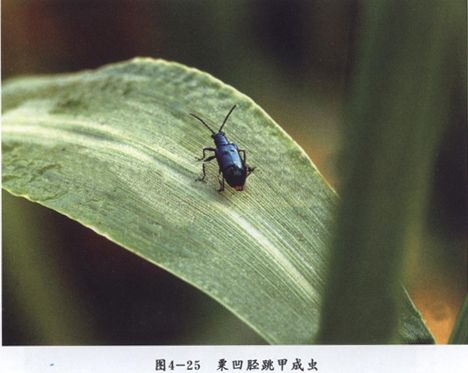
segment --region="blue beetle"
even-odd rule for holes
[[[219,168],[218,180],[220,184],[220,192],[224,190],[225,179],[229,185],[238,191],[242,191],[244,187],[246,179],[254,169],[246,164],[246,155],[245,150],[240,150],[236,144],[229,142],[222,130],[229,117],[237,105],[234,105],[227,114],[217,133],[212,128],[208,126],[203,119],[192,113],[190,114],[204,124],[211,132],[216,148],[210,147],[203,148],[203,156],[197,160],[203,161],[202,171],[204,176],[196,180],[202,181],[206,178],[205,163],[210,161],[216,158]],[[215,155],[206,156],[206,151],[212,151]]]

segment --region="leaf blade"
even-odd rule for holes
[[[465,298],[458,315],[453,329],[449,340],[449,344],[468,344],[468,296],[465,296]]]
[[[144,59],[136,59],[127,63],[110,65],[96,71],[13,82],[4,88],[5,111],[3,119],[4,163],[4,188],[13,194],[23,196],[64,214],[190,283],[219,301],[271,343],[312,343],[318,330],[318,312],[324,287],[328,243],[337,198],[305,154],[273,120],[247,97],[206,74],[174,63]],[[200,163],[195,161],[204,146],[210,146],[209,132],[188,114],[195,111],[215,122],[221,121],[233,103],[239,106],[226,128],[229,139],[248,151],[248,161],[258,168],[249,179],[245,193],[235,193],[228,189],[223,195],[216,192],[216,166],[211,167],[207,184],[194,181],[200,172]]]

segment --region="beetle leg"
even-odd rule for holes
[[[212,156],[211,156],[203,160],[204,164],[206,162],[208,162],[216,158],[216,156],[214,155]]]
[[[219,171],[218,180],[220,184],[220,189],[218,189],[218,192],[220,192],[224,191],[224,176],[221,176],[221,180],[220,181],[219,175],[222,175],[222,171],[221,170]]]
[[[212,160],[213,159],[209,159],[212,157],[209,157],[206,161],[205,159],[202,165],[202,170],[203,176],[199,178],[196,179],[196,181],[204,181],[205,177],[206,177],[205,162]],[[214,159],[214,156],[213,157]]]
[[[201,177],[196,178],[195,180],[198,181],[204,181],[205,177],[206,177],[205,164],[204,162],[202,165],[202,170],[203,176]]]
[[[204,180],[206,176],[205,163],[210,161],[214,159],[217,156],[213,155],[203,160],[202,168],[203,176],[201,178],[197,178],[196,181],[204,181]]]
[[[217,149],[210,147],[206,147],[208,148],[203,148],[203,156],[201,158],[197,158],[198,161],[204,160],[206,157],[206,156],[205,152],[208,151],[214,151]]]
[[[239,152],[238,150],[239,154],[243,154],[243,158],[241,157],[242,162],[245,164],[246,160],[246,155],[245,150],[239,150]]]
[[[241,159],[242,161],[246,167],[247,172],[247,176],[249,176],[255,169],[255,167],[251,167],[246,164],[246,154],[245,150],[239,150],[239,154],[242,154],[243,156],[243,160],[241,156]]]

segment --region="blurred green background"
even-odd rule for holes
[[[363,18],[363,1],[290,0],[180,1],[115,1],[3,0],[2,8],[2,80],[22,74],[41,74],[67,72],[88,69],[138,56],[148,56],[176,61],[208,72],[253,98],[305,149],[330,184],[340,191],[340,169],[337,162],[340,145],[347,140],[340,136],[347,123],[342,111],[348,99],[360,38],[366,30]],[[197,290],[72,221],[51,211],[3,193],[3,344],[258,344],[264,342],[221,306]],[[453,93],[451,122],[443,138],[443,144],[437,157],[437,169],[432,187],[431,205],[427,216],[425,238],[414,243],[407,269],[406,282],[412,297],[439,343],[446,343],[467,288],[467,185],[466,82],[462,80]]]

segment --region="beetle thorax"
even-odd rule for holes
[[[225,132],[219,132],[212,136],[217,147],[220,146],[229,144],[229,143],[224,133]]]

